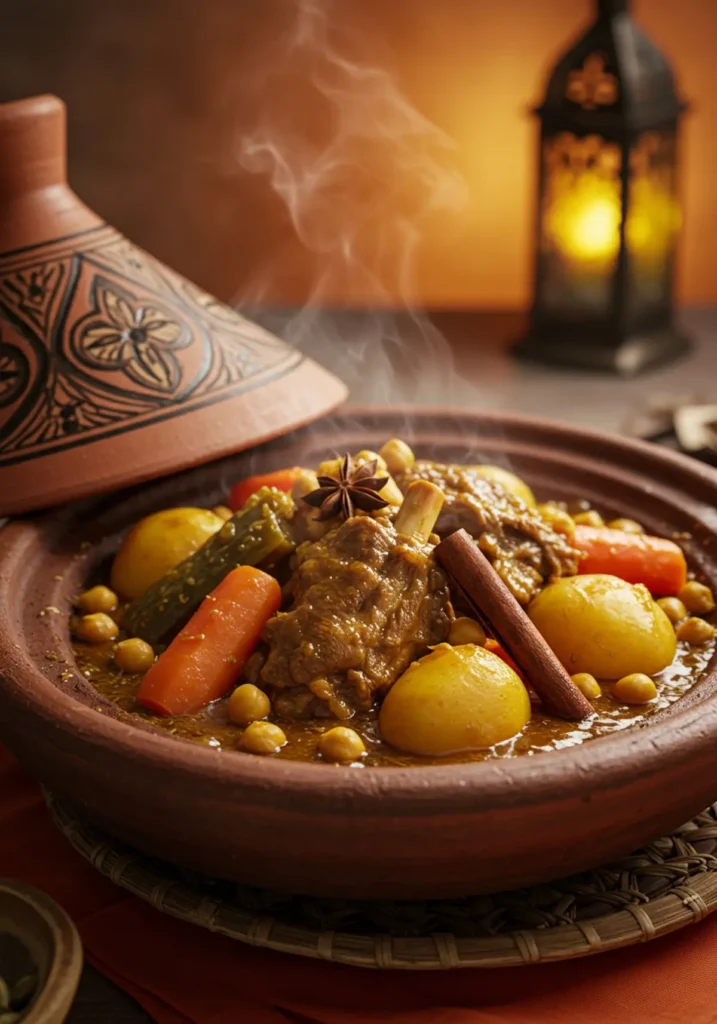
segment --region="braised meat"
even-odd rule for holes
[[[414,659],[447,637],[452,616],[447,578],[432,558],[432,546],[399,536],[389,518],[351,517],[316,543],[303,543],[297,551],[295,572],[288,587],[294,604],[268,622],[263,636],[269,651],[260,676],[267,689],[273,689],[274,707],[281,716],[294,718],[325,714],[348,719],[355,711],[370,708],[375,694],[387,690]]]
[[[471,466],[449,465],[417,460],[411,469],[402,474],[398,481],[403,491],[414,479],[426,479],[440,487],[445,493],[446,500],[436,526],[436,532],[443,537],[460,528],[466,529],[478,542],[479,546],[519,602],[525,606],[546,581],[553,577],[575,574],[578,569],[579,553],[573,549],[565,537],[555,532],[535,510],[497,484],[481,476]]]

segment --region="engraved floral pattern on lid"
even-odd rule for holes
[[[172,350],[184,348],[191,342],[191,335],[175,320],[155,306],[134,303],[104,282],[95,289],[97,307],[83,325],[79,333],[78,355],[86,365],[102,369],[119,369],[139,385],[164,393],[172,392],[177,386],[181,376],[179,364],[172,354]]]

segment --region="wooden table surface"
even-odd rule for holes
[[[399,403],[438,404],[509,411],[560,418],[591,428],[621,432],[632,411],[654,395],[698,394],[717,402],[717,311],[691,311],[681,319],[694,340],[694,352],[684,361],[630,380],[538,367],[516,362],[508,354],[509,343],[523,329],[524,317],[509,313],[444,313],[433,316],[442,334],[410,318],[348,313],[319,317],[315,314],[261,316],[265,324],[278,327],[303,349],[340,375],[350,387],[352,400],[358,403]],[[134,1001],[87,966],[67,1024],[142,1024],[152,1020]]]

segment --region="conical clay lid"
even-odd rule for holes
[[[67,186],[65,172],[65,107],[57,97],[46,96],[0,105],[0,515],[15,514],[157,477],[257,444],[324,415],[347,397],[343,383],[297,350],[242,317],[135,246],[88,209]]]

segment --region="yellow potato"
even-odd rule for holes
[[[519,733],[530,719],[531,709],[528,693],[519,677],[502,659],[484,649],[471,644],[454,647],[442,643],[432,653],[413,663],[388,692],[380,712],[380,729],[383,739],[400,750],[422,755],[444,755],[489,747]]]
[[[500,485],[506,490],[522,500],[532,508],[537,504],[532,491],[525,482],[513,473],[499,466],[485,465],[477,465],[470,467],[481,476]]]
[[[111,585],[124,599],[133,600],[206,542],[225,523],[221,517],[206,509],[186,507],[166,509],[148,516],[135,524],[123,541],[115,557],[111,572]]]
[[[666,614],[656,603],[644,585],[632,585],[612,575],[587,575],[562,578],[544,588],[529,605],[528,615],[570,674],[589,673],[597,678],[616,679],[636,673],[651,675],[660,671],[671,663],[676,653],[676,639],[673,627]]]

